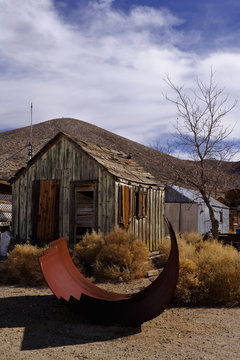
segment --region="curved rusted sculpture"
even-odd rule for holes
[[[40,262],[43,274],[49,286],[56,297],[76,311],[81,320],[88,322],[104,324],[116,324],[128,326],[132,326],[139,325],[160,315],[168,305],[174,293],[177,282],[179,270],[179,259],[177,243],[175,234],[170,223],[166,220],[169,229],[171,240],[171,251],[167,262],[163,270],[160,274],[148,287],[137,293],[131,294],[120,294],[107,291],[98,287],[86,279],[77,269],[73,263],[67,248],[66,238],[61,238],[50,243],[50,247],[46,250],[44,255],[40,258]]]

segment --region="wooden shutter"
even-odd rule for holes
[[[129,187],[125,186],[123,186],[123,224],[125,228],[128,228],[129,222],[129,209],[130,211],[129,204]]]

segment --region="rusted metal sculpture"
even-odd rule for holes
[[[179,259],[177,243],[175,234],[170,223],[166,219],[169,230],[171,239],[171,251],[167,262],[163,270],[160,274],[148,287],[137,293],[131,294],[120,294],[107,291],[98,287],[86,279],[77,269],[73,263],[68,250],[65,238],[61,238],[50,243],[50,247],[46,250],[44,255],[40,258],[40,262],[43,274],[49,286],[56,297],[76,311],[82,321],[104,324],[116,324],[128,326],[134,326],[139,325],[160,315],[168,305],[174,293],[177,282],[179,270]]]

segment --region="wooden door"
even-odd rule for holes
[[[59,225],[59,188],[58,184],[56,180],[39,180],[33,182],[33,202],[32,213],[33,223],[32,221],[33,229],[32,233],[33,235],[33,242],[37,244],[41,242],[49,242],[54,240],[58,237],[59,233],[58,229]]]
[[[74,241],[78,241],[81,240],[83,236],[87,231],[91,232],[92,230],[97,228],[97,209],[96,200],[97,202],[96,195],[96,183],[83,183],[79,184],[75,184],[74,189]]]

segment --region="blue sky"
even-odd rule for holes
[[[193,87],[197,76],[207,82],[211,67],[216,71],[215,79],[232,100],[239,98],[240,50],[240,2],[236,0],[209,1],[139,0],[132,1],[122,0],[26,0],[0,0],[0,131],[28,125],[30,121],[30,103],[33,102],[33,119],[34,123],[60,117],[74,117],[96,125],[147,145],[151,143],[157,138],[164,143],[172,129],[176,118],[176,110],[172,104],[166,101],[162,93],[170,92],[163,80],[166,72],[176,84],[184,84],[187,89]],[[233,136],[236,140],[240,138],[240,126],[238,122],[239,104],[224,120],[224,125],[229,126],[235,125]]]

